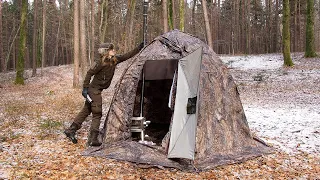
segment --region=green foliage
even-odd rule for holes
[[[21,134],[14,133],[10,128],[9,131],[8,131],[2,136],[0,136],[0,142],[5,142],[16,139],[22,136],[21,135]]]
[[[38,138],[42,140],[45,139],[52,137],[55,133],[55,131],[60,129],[62,127],[62,123],[58,121],[56,121],[52,119],[48,119],[41,121],[39,125],[40,130],[41,130],[38,135]]]
[[[47,119],[47,120],[42,121],[39,126],[42,130],[50,130],[59,129],[62,125],[62,123],[58,121],[55,121],[51,119]]]

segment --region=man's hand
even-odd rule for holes
[[[84,98],[87,98],[88,90],[88,88],[83,88],[82,95]]]

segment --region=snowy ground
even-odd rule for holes
[[[320,64],[319,59],[304,59],[302,54],[293,54],[293,60],[296,65],[292,68],[284,68],[282,57],[278,54],[266,54],[268,55],[246,56],[221,56],[221,58],[229,67],[239,87],[242,102],[249,125],[253,132],[270,144],[288,153],[296,153],[301,151],[309,153],[313,153],[320,154]]]

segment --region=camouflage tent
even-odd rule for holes
[[[84,154],[91,156],[99,156],[153,166],[170,167],[184,169],[192,166],[200,170],[208,170],[220,165],[242,162],[269,152],[270,148],[253,136],[250,132],[236,85],[226,67],[212,49],[199,39],[189,34],[177,30],[173,30],[156,38],[137,55],[131,59],[128,67],[122,76],[119,82],[110,106],[102,133],[104,144],[98,148],[88,148]],[[168,108],[168,104],[172,82],[178,62],[200,49],[201,67],[199,74],[197,90],[197,109],[195,126],[194,150],[191,155],[192,163],[183,159],[168,158],[170,139],[163,141],[164,147],[143,145],[134,140],[130,131],[131,117],[138,116],[141,92],[142,72],[145,76],[145,88],[143,114],[147,119],[151,120],[150,129],[147,133],[151,136],[151,140],[159,145],[166,134],[174,134],[177,130],[170,123],[175,112]],[[175,146],[182,146],[183,143],[179,143]],[[174,151],[179,152],[179,148]]]

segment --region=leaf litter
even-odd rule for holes
[[[15,72],[0,73],[0,179],[140,179],[320,179],[320,171],[320,62],[320,58],[307,59],[303,58],[303,54],[295,53],[292,58],[295,64],[294,68],[286,68],[282,66],[283,62],[281,54],[274,54],[243,56],[221,56],[222,60],[228,67],[237,85],[248,122],[252,132],[276,149],[275,153],[256,158],[243,163],[218,167],[212,170],[203,172],[184,172],[174,169],[147,168],[131,163],[102,158],[80,156],[86,148],[87,135],[90,124],[91,117],[86,121],[78,132],[79,144],[73,144],[66,139],[62,132],[72,122],[72,118],[78,113],[83,104],[81,90],[72,88],[73,69],[71,65],[43,68],[43,76],[39,75],[31,78],[31,70],[25,70],[25,86],[13,84]],[[118,66],[111,87],[103,92],[104,102],[103,108],[106,113],[113,94],[115,85],[127,63],[123,63]]]

